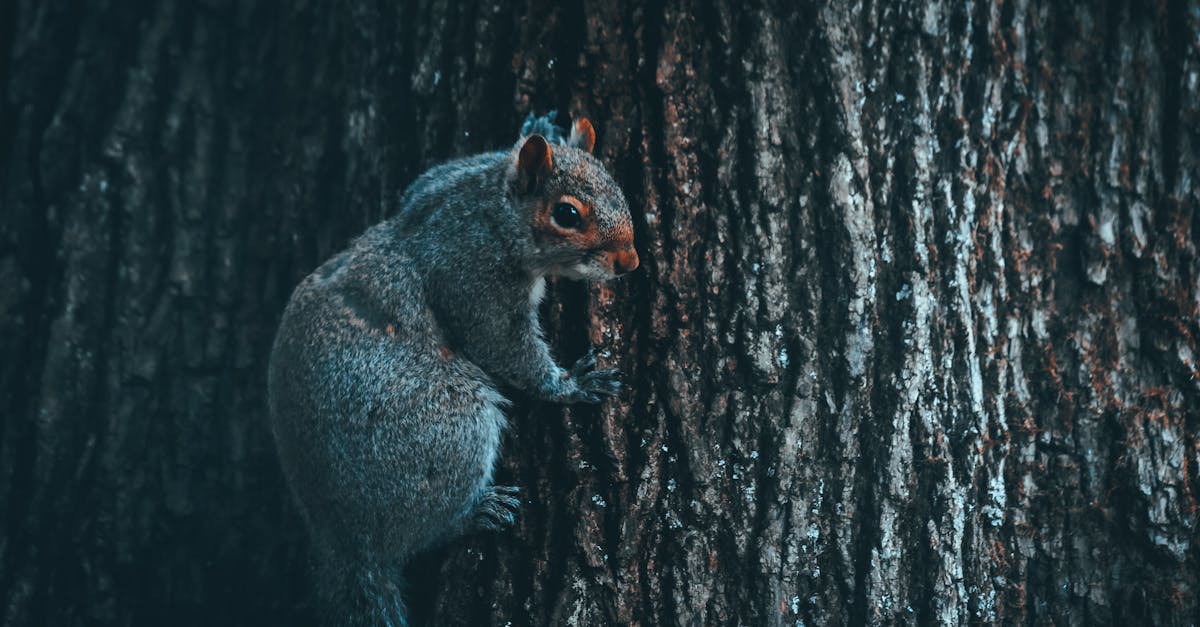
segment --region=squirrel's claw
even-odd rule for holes
[[[599,403],[605,398],[615,396],[623,390],[619,370],[611,369],[594,370],[597,364],[597,352],[592,348],[583,356],[567,372],[559,371],[561,376],[548,381],[541,391],[541,398],[562,403],[576,403],[580,402]]]
[[[478,529],[490,531],[498,531],[515,525],[515,515],[520,506],[520,501],[514,495],[519,493],[520,488],[515,486],[492,486],[486,490],[474,510],[474,526]]]
[[[620,372],[615,369],[604,369],[589,372],[578,379],[577,384],[585,394],[585,400],[592,402],[599,402],[606,397],[613,397],[619,394],[623,388],[620,378]]]
[[[570,371],[570,380],[575,388],[563,396],[562,400],[566,402],[577,402],[600,403],[604,398],[616,396],[623,388],[620,378],[620,372],[615,369],[594,370],[597,364],[597,351],[593,347],[573,365]]]

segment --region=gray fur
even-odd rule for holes
[[[521,128],[521,138],[536,134],[542,135],[546,140],[552,144],[566,144],[566,138],[563,134],[561,129],[555,123],[557,116],[556,110],[551,110],[543,116],[537,117],[532,113],[528,114]]]
[[[301,282],[286,308],[273,348],[268,379],[272,424],[282,464],[312,537],[323,623],[396,626],[405,623],[398,573],[413,554],[475,529],[498,529],[514,523],[516,489],[491,485],[505,418],[499,381],[544,399],[562,402],[596,402],[620,389],[614,370],[598,370],[590,353],[567,373],[553,361],[537,320],[537,303],[547,273],[605,278],[599,251],[633,244],[612,234],[629,228],[629,212],[620,190],[597,161],[585,152],[561,144],[553,147],[554,169],[532,192],[522,191],[516,166],[520,141],[512,150],[488,153],[445,163],[426,172],[405,192],[397,215],[375,226]],[[571,194],[594,206],[596,243],[583,249],[533,231],[537,213],[563,194]]]

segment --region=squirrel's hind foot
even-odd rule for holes
[[[520,500],[514,496],[520,492],[520,488],[513,486],[492,486],[487,489],[476,506],[473,515],[474,527],[479,530],[496,531],[502,530],[515,524],[515,515],[520,506]]]

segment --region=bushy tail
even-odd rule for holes
[[[403,601],[403,589],[400,569],[375,566],[349,566],[326,563],[317,565],[318,576],[316,581],[320,603],[319,613],[320,623],[325,626],[380,627],[408,627],[407,609]]]
[[[520,134],[522,138],[534,134],[540,135],[553,144],[565,144],[567,139],[563,133],[563,129],[554,123],[558,113],[554,110],[550,110],[546,115],[539,117],[535,117],[533,113],[528,114],[521,128]]]

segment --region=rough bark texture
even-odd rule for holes
[[[1198,360],[1200,156],[1200,2],[809,3],[607,2],[508,4],[236,1],[132,3],[17,0],[0,5],[0,624],[298,624],[312,621],[303,532],[279,474],[265,417],[265,364],[276,322],[294,284],[356,234],[389,213],[407,182],[436,161],[508,144],[526,112],[556,108],[591,116],[599,132],[598,150],[631,198],[644,270],[606,287],[557,282],[543,314],[564,363],[594,341],[627,373],[632,390],[620,403],[569,409],[518,399],[499,480],[527,487],[528,500],[514,533],[470,538],[422,559],[411,568],[414,612],[436,624],[817,624],[914,622],[1193,623],[1200,612],[1200,366]]]

